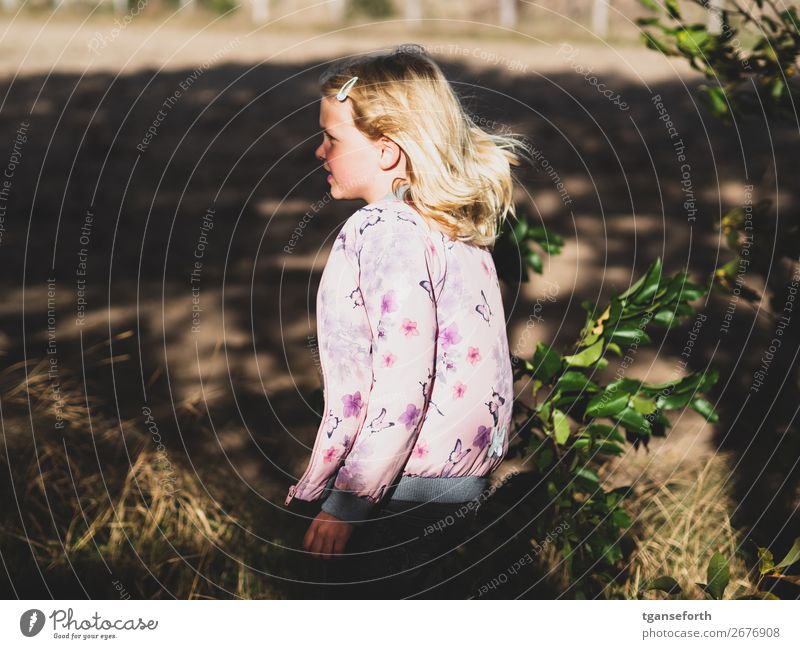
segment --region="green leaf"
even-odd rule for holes
[[[565,538],[562,545],[562,557],[563,555],[565,569],[570,580],[572,579],[573,565],[573,558],[572,547],[570,541],[566,538]]]
[[[614,329],[609,340],[620,343],[630,344],[635,342],[639,344],[647,344],[651,342],[649,335],[641,328],[634,326],[622,326]]]
[[[533,359],[535,370],[535,377],[539,379],[546,384],[552,376],[561,369],[561,357],[557,352],[545,343],[538,342]]]
[[[770,592],[761,591],[757,591],[749,595],[744,596],[735,598],[738,600],[759,600],[763,599],[770,600],[780,600],[780,597]]]
[[[604,553],[605,557],[608,562],[613,564],[622,559],[622,551],[618,543],[613,544],[606,544]]]
[[[620,422],[624,427],[640,434],[650,434],[651,431],[649,423],[643,416],[632,408],[628,407],[619,412],[614,418]]]
[[[691,401],[691,407],[697,412],[705,417],[707,421],[714,423],[718,422],[719,418],[717,414],[714,410],[713,405],[704,398],[696,398]]]
[[[560,254],[562,246],[558,244],[551,241],[542,241],[538,244],[549,254],[554,255]]]
[[[642,32],[641,37],[648,48],[660,52],[665,55],[674,55],[678,53],[667,46],[648,32]]]
[[[649,9],[653,11],[661,13],[661,7],[653,0],[638,0],[640,4]]]
[[[603,424],[595,423],[590,423],[586,428],[587,432],[595,436],[596,439],[611,441],[616,441],[622,443],[625,441],[624,436],[619,432],[618,428]]]
[[[559,235],[549,231],[541,225],[533,226],[529,226],[526,235],[528,239],[534,241],[550,254],[559,254],[564,243],[563,238]]]
[[[793,6],[788,9],[779,13],[780,18],[787,26],[791,26],[792,31],[796,34],[800,34],[800,18],[798,15],[796,7]]]
[[[599,338],[601,334],[598,332],[590,330],[590,333],[582,338],[581,337],[580,344],[582,346],[588,346],[594,344]]]
[[[574,355],[564,356],[563,359],[568,365],[578,367],[588,367],[597,361],[601,357],[603,345],[603,340],[601,339],[582,351]]]
[[[648,271],[640,291],[633,296],[633,301],[638,304],[643,304],[650,300],[657,290],[660,282],[662,268],[661,259],[657,258]]]
[[[682,379],[678,379],[660,384],[648,384],[647,387],[650,390],[661,391],[676,386],[680,383]]]
[[[645,283],[652,270],[658,265],[660,268],[661,261],[658,257],[645,274],[625,291],[618,296],[622,301],[626,298],[635,296]]]
[[[677,31],[676,38],[678,48],[682,51],[693,56],[700,56],[703,52],[703,47],[709,40],[710,36],[704,27],[691,27]]]
[[[604,324],[605,328],[612,329],[616,326],[622,314],[624,305],[621,300],[614,296],[610,303],[609,319]],[[615,291],[612,286],[612,295]]]
[[[665,427],[665,428],[669,428],[672,426],[672,422],[661,411],[657,409],[653,414],[651,420]]]
[[[623,378],[611,382],[606,386],[606,390],[611,391],[615,391],[619,390],[630,394],[637,393],[640,389],[642,385],[642,381],[635,379]]]
[[[547,422],[550,418],[551,402],[547,400],[537,407],[537,413],[543,422]]]
[[[674,393],[666,396],[658,396],[656,399],[656,405],[659,410],[672,410],[682,408],[689,404],[693,395],[689,393]]]
[[[772,552],[768,548],[758,547],[759,567],[760,574],[763,575],[773,570],[775,566]]]
[[[715,599],[719,600],[723,598],[724,591],[730,580],[730,572],[727,558],[718,551],[712,557],[707,569],[707,592]]]
[[[642,591],[653,590],[660,590],[669,594],[680,594],[682,591],[681,587],[675,579],[669,576],[661,576],[649,582],[647,586],[641,589]]]
[[[555,385],[555,388],[562,391],[583,391],[581,390],[596,391],[600,388],[591,381],[581,372],[570,370],[561,375]]]
[[[700,85],[698,88],[699,92],[699,96],[714,116],[719,117],[727,116],[729,112],[729,107],[725,91],[722,87],[716,86],[712,86]]]
[[[575,470],[575,476],[583,479],[589,482],[593,485],[599,485],[599,478],[594,471],[588,468],[584,467],[580,467]]]
[[[596,452],[609,455],[619,455],[624,454],[625,450],[624,448],[617,444],[612,442],[598,442]]]
[[[663,27],[658,17],[642,17],[634,19],[637,26],[656,26]]]
[[[761,17],[762,21],[768,25],[773,32],[777,33],[779,29],[777,23],[768,16],[762,15]],[[756,0],[758,4],[764,0]]]
[[[596,310],[596,305],[592,301],[588,300],[583,300],[581,303],[581,307],[587,312],[588,320],[589,322],[593,321],[593,315]]]
[[[666,6],[667,11],[672,18],[680,20],[681,16],[677,0],[664,0],[665,8]]]
[[[784,82],[782,78],[778,78],[773,81],[771,85],[770,92],[771,98],[775,101],[779,101],[783,93],[786,88],[786,84]]]
[[[607,390],[606,391],[592,398],[587,405],[585,412],[585,417],[606,417],[615,415],[622,411],[628,404],[629,395],[624,393],[615,396]]]
[[[537,458],[537,465],[540,471],[541,472],[545,472],[548,467],[549,467],[554,455],[554,451],[550,448],[547,447],[542,449]]]
[[[567,405],[571,404],[581,398],[581,394],[572,394],[570,395],[560,396],[553,402],[555,407],[562,408]],[[555,393],[560,395],[560,392]]]
[[[715,385],[719,377],[719,370],[712,368],[702,373],[700,381],[698,382],[697,391],[703,393]]]
[[[551,232],[541,225],[536,225],[534,226],[529,226],[528,229],[527,236],[538,242],[550,241],[558,245],[563,245],[564,239],[556,233]]]
[[[683,287],[681,294],[681,299],[687,302],[693,301],[705,295],[707,291],[705,287],[688,282]],[[690,314],[693,310],[685,311],[685,312]],[[681,312],[679,307],[678,314],[680,315]]]
[[[800,537],[796,538],[792,547],[782,561],[775,566],[775,568],[782,568],[787,567],[798,561],[800,558]]]
[[[682,271],[676,274],[667,282],[666,289],[660,297],[660,301],[663,307],[666,307],[675,301],[681,290],[688,280],[688,275]]]
[[[692,373],[682,378],[677,388],[676,386],[675,392],[683,394],[691,392],[697,392],[698,387],[704,378],[703,373]]]
[[[738,256],[733,259],[722,266],[715,271],[716,274],[722,276],[732,279],[737,272],[742,258]]]
[[[668,328],[672,326],[676,321],[676,314],[672,310],[666,309],[662,309],[655,313],[653,317],[653,321],[663,326]]]
[[[526,256],[526,262],[536,273],[543,274],[543,262],[541,256],[536,251],[530,250]]]
[[[592,440],[588,438],[581,438],[575,440],[572,445],[572,448],[579,450],[586,450],[589,446]]]
[[[552,416],[556,442],[560,445],[564,445],[569,436],[571,431],[568,419],[566,415],[562,411],[555,409]]]
[[[654,401],[648,398],[636,395],[632,397],[631,401],[634,409],[638,412],[644,415],[653,413],[656,409],[656,406]]]
[[[528,225],[525,218],[520,218],[514,225],[511,231],[514,237],[514,240],[519,243],[525,240],[528,229]]]
[[[630,519],[626,511],[620,508],[616,508],[612,514],[612,522],[616,527],[621,528],[626,528],[630,527],[631,523]]]

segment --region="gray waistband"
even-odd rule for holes
[[[463,503],[483,500],[489,495],[490,481],[488,476],[432,477],[410,476],[402,476],[388,496],[390,501],[430,503]],[[375,505],[367,499],[348,492],[335,489],[334,485],[337,474],[332,474],[323,492],[322,510],[340,519],[359,525],[364,522]]]
[[[393,500],[423,502],[435,502],[456,503],[477,500],[482,493],[488,489],[490,482],[488,476],[433,477],[402,476],[390,498]]]

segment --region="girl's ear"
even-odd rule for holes
[[[387,170],[392,169],[398,165],[402,159],[403,151],[397,143],[385,136],[381,136],[378,143],[379,151],[379,164],[383,170]]]

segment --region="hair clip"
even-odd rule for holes
[[[344,101],[347,97],[347,95],[359,77],[354,76],[346,82],[337,93],[336,98],[340,101]]]

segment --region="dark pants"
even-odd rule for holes
[[[367,521],[355,527],[343,554],[327,559],[311,559],[320,562],[322,580],[327,584],[320,589],[319,599],[395,599],[412,598],[429,599],[454,597],[447,588],[453,581],[448,579],[458,570],[447,571],[444,565],[458,565],[454,549],[467,539],[476,515],[476,507],[461,503],[413,502],[388,500],[375,510]]]

